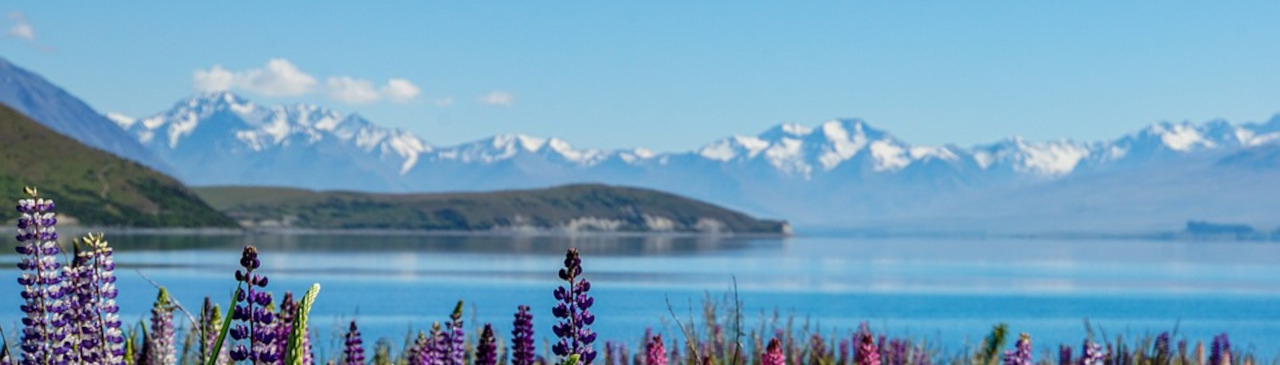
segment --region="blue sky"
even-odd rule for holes
[[[0,55],[49,78],[100,109],[138,116],[152,115],[200,89],[229,88],[263,104],[311,102],[361,114],[378,123],[413,131],[434,145],[451,145],[509,131],[561,137],[578,147],[609,148],[644,147],[659,151],[683,151],[732,134],[754,134],[783,121],[812,125],[836,117],[859,117],[914,144],[978,144],[1017,134],[1032,139],[1108,139],[1155,122],[1225,118],[1235,122],[1267,120],[1280,109],[1280,3],[1274,2],[943,2],[575,2],[549,1],[317,3],[288,1],[246,2],[96,2],[69,7],[56,3],[19,1],[1,4],[6,37],[0,40]]]

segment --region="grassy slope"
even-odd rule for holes
[[[85,146],[47,128],[6,106],[0,105],[0,174],[0,192],[14,200],[20,196],[23,186],[36,186],[43,197],[55,199],[60,215],[76,218],[82,225],[102,226],[159,227],[236,227],[235,221],[210,207],[178,181],[133,162],[121,159],[105,152]]]
[[[781,233],[785,222],[760,220],[709,204],[666,193],[651,190],[600,185],[571,185],[548,189],[468,193],[416,194],[375,194],[344,192],[322,192],[285,188],[255,187],[217,187],[195,188],[197,192],[215,207],[239,219],[260,220],[279,220],[283,216],[297,216],[296,226],[312,228],[371,228],[449,230],[482,230],[523,225],[545,228],[558,227],[576,218],[589,217],[624,221],[621,231],[644,231],[644,215],[668,218],[676,224],[676,231],[692,231],[701,217],[721,221],[732,232]]]

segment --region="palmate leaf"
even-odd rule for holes
[[[298,313],[294,320],[293,326],[287,342],[288,353],[286,354],[285,365],[303,365],[303,339],[306,334],[306,329],[310,310],[321,288],[319,283],[314,283],[306,293],[299,303]]]
[[[231,314],[234,310],[236,303],[235,291],[231,295],[228,313],[223,320],[223,322],[216,341],[208,353],[211,354],[207,360],[206,358],[206,365],[215,365],[224,342],[229,330],[233,316]]]

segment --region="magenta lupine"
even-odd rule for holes
[[[46,364],[60,359],[69,349],[64,347],[67,336],[65,328],[69,320],[64,314],[68,307],[63,299],[67,292],[63,286],[63,273],[56,258],[60,251],[56,241],[58,237],[56,226],[57,220],[53,211],[55,205],[53,201],[39,198],[35,188],[25,188],[28,198],[19,200],[16,208],[20,215],[17,225],[18,230],[16,251],[21,257],[16,265],[22,272],[17,282],[24,287],[21,295],[24,301],[20,307],[26,316],[21,320],[23,327],[21,339],[22,364]]]
[[[646,350],[645,365],[667,365],[668,363],[667,355],[661,335],[657,335],[648,341]]]
[[[271,325],[274,321],[274,315],[265,309],[272,301],[271,294],[262,290],[268,283],[268,278],[253,272],[261,266],[256,247],[250,245],[244,248],[240,262],[242,270],[236,270],[235,277],[239,284],[236,291],[236,305],[232,312],[232,319],[238,322],[228,331],[233,340],[241,342],[234,346],[230,352],[233,361],[246,361],[253,364],[270,364],[276,362],[280,357],[274,345],[276,337]]]
[[[1023,332],[1016,344],[1016,350],[1004,352],[1003,363],[1005,365],[1033,365],[1031,341],[1029,335]]]
[[[858,342],[855,354],[855,363],[858,365],[880,365],[881,361],[879,352],[874,340],[874,336],[864,322],[857,336]]]
[[[360,332],[355,321],[353,319],[350,323],[349,329],[345,337],[345,346],[343,352],[343,365],[364,365],[365,361],[363,343]]]
[[[588,293],[590,289],[590,282],[581,277],[582,271],[581,261],[577,248],[570,248],[566,253],[563,268],[558,271],[560,279],[567,282],[567,286],[555,288],[554,296],[559,302],[552,310],[554,316],[561,320],[552,328],[559,340],[551,349],[564,360],[573,355],[579,355],[579,364],[592,365],[597,354],[591,345],[596,338],[596,333],[590,330],[595,318],[589,309],[595,300]]]
[[[783,353],[781,341],[777,338],[772,338],[768,344],[766,349],[761,355],[761,365],[786,365],[786,358]]]
[[[1226,333],[1222,333],[1214,337],[1211,346],[1209,360],[1207,365],[1230,365],[1232,362],[1232,356],[1230,348],[1230,343]]]
[[[476,348],[476,356],[475,365],[497,365],[497,351],[496,340],[491,324],[485,324],[481,333],[479,341]]]
[[[145,356],[150,363],[146,365],[173,365],[177,363],[175,338],[173,319],[174,307],[166,289],[161,288],[151,311],[152,315],[150,321],[151,327],[145,339],[147,351]]]
[[[514,316],[512,335],[512,355],[511,357],[513,365],[533,365],[535,361],[535,347],[534,330],[532,321],[533,317],[530,311],[530,307],[525,305],[520,305]]]

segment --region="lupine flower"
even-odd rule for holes
[[[1082,354],[1080,360],[1080,365],[1103,365],[1104,363],[1105,355],[1100,344],[1094,342],[1086,339],[1082,345]]]
[[[21,256],[16,266],[23,271],[17,282],[24,287],[21,295],[24,301],[20,308],[26,315],[21,321],[24,327],[21,338],[22,360],[24,364],[44,364],[59,360],[70,350],[64,343],[67,339],[65,328],[69,321],[66,315],[67,305],[63,299],[67,292],[63,286],[63,273],[56,258],[60,251],[57,243],[56,220],[53,201],[39,198],[35,188],[25,188],[28,198],[19,200],[16,209],[21,214],[17,223],[18,232],[16,238],[19,243],[15,249]]]
[[[1006,365],[1033,365],[1032,356],[1032,350],[1030,336],[1023,332],[1016,344],[1016,350],[1004,352],[1003,363]]]
[[[288,348],[287,339],[291,335],[293,322],[297,315],[299,304],[295,301],[291,291],[285,291],[279,302],[277,317],[272,326],[272,330],[275,334],[276,341],[275,345],[276,349],[276,353],[281,355],[279,361],[281,364],[284,360],[283,354],[288,354]]]
[[[850,343],[848,339],[843,339],[839,342],[838,349],[839,356],[836,363],[839,365],[847,365],[848,360],[850,352]]]
[[[813,334],[810,339],[809,358],[809,365],[819,365],[822,363],[827,351],[825,341],[820,334]]]
[[[880,365],[881,363],[879,351],[874,342],[873,335],[867,326],[864,322],[858,334],[858,345],[855,354],[855,361],[857,365]]]
[[[668,365],[667,355],[661,335],[657,335],[648,341],[646,350],[645,365]]]
[[[111,257],[112,251],[100,234],[90,234],[83,238],[74,240],[75,253],[72,264],[67,269],[66,274],[71,293],[66,297],[69,308],[68,317],[74,324],[66,343],[76,350],[67,353],[63,360],[70,362],[117,364],[122,362],[124,337],[120,327],[121,323],[117,315],[118,309],[114,299],[118,293],[115,288],[114,263]]]
[[[1215,336],[1211,345],[1209,360],[1207,365],[1231,365],[1231,356],[1230,343],[1226,333],[1222,333],[1222,334]]]
[[[264,308],[272,302],[271,294],[262,290],[268,283],[267,277],[253,273],[261,264],[255,246],[245,246],[240,262],[243,270],[236,270],[235,277],[239,284],[236,293],[236,305],[232,313],[232,320],[240,321],[229,330],[232,339],[243,342],[236,345],[230,352],[233,361],[247,361],[254,364],[265,363],[273,363],[280,358],[275,345],[276,335],[270,326],[275,319],[273,314]]]
[[[1062,343],[1059,347],[1059,365],[1074,365],[1072,362],[1073,353],[1071,347]]]
[[[476,358],[475,365],[497,365],[497,351],[496,340],[491,324],[485,324],[480,337],[479,342],[476,348]]]
[[[1170,334],[1167,332],[1163,332],[1158,335],[1153,346],[1153,350],[1155,361],[1157,365],[1168,365],[1172,360],[1170,344]]]
[[[930,356],[928,351],[922,347],[917,347],[913,354],[912,359],[912,365],[930,365],[932,364]]]
[[[202,336],[199,349],[199,357],[201,362],[205,363],[212,357],[216,356],[215,364],[225,364],[229,363],[227,351],[227,346],[220,347],[218,354],[211,354],[212,349],[216,344],[217,338],[221,330],[222,322],[222,315],[219,307],[213,303],[209,297],[205,297],[199,320],[200,329]]]
[[[349,329],[345,337],[345,346],[343,352],[344,355],[343,360],[343,365],[365,365],[364,351],[362,344],[361,334],[354,320],[350,322]]]
[[[534,331],[532,321],[533,317],[528,306],[524,305],[519,305],[516,314],[515,312],[512,333],[512,361],[513,365],[533,365],[535,361],[535,352]]]
[[[554,316],[560,319],[559,323],[553,327],[553,331],[560,340],[552,348],[553,352],[563,359],[575,354],[579,355],[579,363],[586,365],[591,365],[597,354],[590,344],[596,339],[596,333],[591,330],[595,317],[589,310],[595,300],[586,293],[590,290],[590,282],[580,277],[582,273],[581,261],[577,248],[570,248],[566,253],[564,263],[565,267],[558,272],[560,279],[567,282],[567,286],[555,288],[554,295],[559,302],[552,310]]]
[[[459,300],[450,316],[451,321],[446,326],[445,336],[447,345],[443,360],[445,365],[466,365],[464,362],[465,349],[464,345],[465,341],[465,335],[462,318],[463,301]]]
[[[173,313],[174,307],[166,289],[161,288],[152,310],[151,327],[145,340],[147,352],[145,356],[148,360],[150,365],[173,365],[177,363]]]
[[[768,344],[765,352],[761,354],[761,365],[786,365],[786,358],[783,353],[782,348],[782,344],[778,338],[772,338]]]

